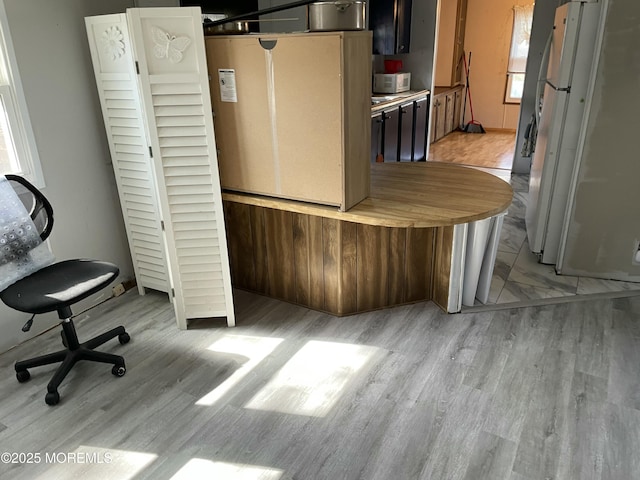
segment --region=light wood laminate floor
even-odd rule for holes
[[[225,328],[223,319],[199,322],[187,331],[177,331],[167,296],[153,293],[140,297],[133,290],[80,317],[77,330],[83,338],[124,322],[133,339],[124,347],[111,340],[102,350],[125,355],[128,371],[122,379],[111,376],[111,366],[81,362],[60,387],[61,403],[51,408],[43,402],[52,367],[33,368],[30,382],[18,385],[12,369],[13,361],[59,348],[59,332],[55,330],[0,356],[0,443],[4,452],[40,454],[39,464],[0,464],[1,479],[241,479],[520,480],[533,479],[640,479],[640,296],[486,312],[445,315],[430,302],[339,318],[245,292],[235,291],[237,328]]]
[[[510,132],[490,131],[485,134],[477,134],[455,131],[436,142],[430,145],[428,161],[451,163],[463,165],[496,169],[505,169],[511,171],[513,163],[516,135]]]

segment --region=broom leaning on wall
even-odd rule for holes
[[[481,123],[475,120],[474,115],[472,103],[472,99],[469,80],[470,75],[472,52],[470,51],[468,65],[467,63],[466,56],[463,52],[463,59],[465,68],[466,78],[466,90],[469,102],[470,111],[471,115],[471,121],[464,126],[463,131],[467,133],[486,133],[486,131],[483,127]]]

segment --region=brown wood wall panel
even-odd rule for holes
[[[378,227],[360,224],[357,229],[358,233],[357,240],[358,257],[357,280],[357,300],[358,310],[368,310],[388,306],[388,259],[390,228],[384,227]]]
[[[252,290],[256,290],[255,270],[255,264],[253,256],[253,244],[251,218],[251,207],[241,204],[225,202],[224,207],[225,222],[228,241],[231,274],[233,283],[236,287]]]
[[[251,212],[251,221],[253,236],[253,257],[255,265],[256,291],[260,292],[266,295],[272,295],[269,280],[269,261],[267,253],[265,222],[265,212],[267,209],[260,207],[252,207]]]
[[[292,218],[294,256],[295,276],[294,280],[295,284],[295,290],[296,302],[302,304],[306,305],[310,304],[311,279],[310,274],[310,248],[309,244],[311,237],[308,215],[299,214],[293,213]]]
[[[438,227],[436,230],[434,263],[433,272],[433,293],[432,298],[434,302],[442,308],[446,310],[448,305],[448,299],[451,265],[451,259],[453,242],[454,226],[448,227]]]
[[[268,274],[271,293],[274,297],[293,302],[296,302],[295,282],[294,245],[293,236],[292,213],[286,211],[271,209],[265,209],[264,215],[265,221],[265,229],[266,249],[269,265]]]
[[[354,313],[358,311],[357,296],[357,273],[358,257],[357,238],[358,234],[357,229],[357,224],[349,222],[341,222],[341,249],[342,261],[340,290],[341,306],[341,313],[344,314]]]
[[[434,256],[434,247],[435,229],[420,228],[420,229],[408,228],[407,233],[406,256],[406,291],[405,302],[411,302],[418,301],[427,298],[431,298],[432,288],[432,272]]]
[[[323,309],[325,301],[324,280],[323,255],[323,218],[315,216],[307,216],[309,228],[308,229],[309,238],[308,242],[309,252],[309,265],[310,272],[309,274],[310,288],[309,307],[317,309]]]
[[[388,305],[402,304],[406,302],[406,273],[408,266],[406,260],[406,249],[407,229],[391,228],[389,234],[388,267]]]
[[[341,248],[340,221],[326,218],[322,221],[323,245],[323,274],[324,282],[323,286],[324,294],[324,310],[337,313],[342,314],[340,295],[341,265],[342,261],[341,254]]]
[[[446,308],[448,292],[453,227],[408,229],[371,226],[268,208],[225,202],[225,207],[233,281],[235,286],[338,315],[346,315],[411,302],[430,300],[437,295],[436,303]]]

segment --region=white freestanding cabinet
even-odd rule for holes
[[[228,255],[218,170],[200,8],[145,8],[127,10],[126,14],[112,15],[86,18],[86,23],[97,84],[137,278],[141,286],[170,292],[175,307],[177,324],[182,329],[187,328],[187,319],[225,316],[230,327],[235,324]],[[154,260],[153,268],[148,267],[150,257]]]

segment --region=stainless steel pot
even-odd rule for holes
[[[213,22],[204,22],[203,26],[205,35],[220,35],[241,34],[249,32],[249,21],[232,21],[223,24],[215,25],[209,25]]]
[[[316,31],[364,30],[366,28],[365,21],[365,1],[340,0],[329,2],[317,2],[309,4],[309,30]]]

